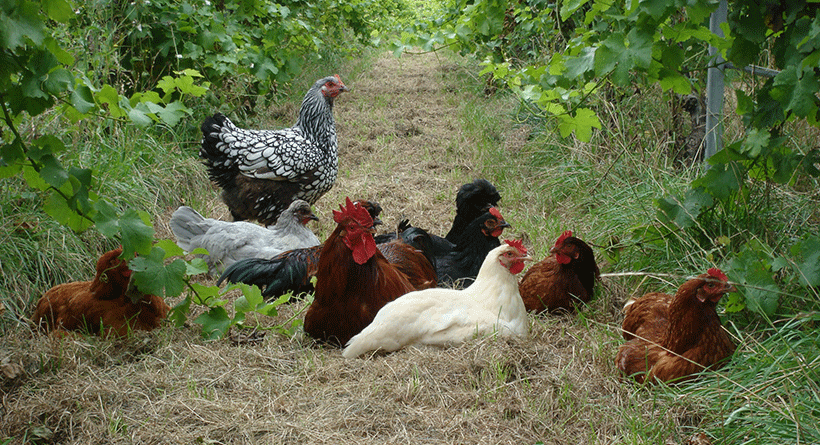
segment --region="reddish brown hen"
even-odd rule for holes
[[[565,231],[557,240],[548,257],[530,267],[521,279],[519,287],[522,298],[528,311],[539,313],[546,311],[557,313],[564,311],[573,311],[577,304],[589,302],[593,295],[594,285],[600,274],[591,248],[584,241],[572,236],[572,231]]]
[[[385,259],[397,269],[405,275],[415,290],[419,290],[431,288],[437,286],[437,274],[435,269],[428,258],[423,252],[417,249],[412,245],[399,238],[386,243],[378,244],[377,248],[384,255]]]
[[[726,276],[718,268],[713,268],[695,278],[687,281],[679,288],[674,296],[661,293],[649,293],[637,300],[629,300],[624,309],[623,335],[628,341],[620,347],[615,364],[625,375],[633,377],[637,382],[674,382],[686,380],[706,368],[713,368],[734,353],[735,345],[727,332],[723,329],[715,308],[724,294],[735,291],[734,287],[729,284]]]
[[[161,319],[165,318],[170,308],[159,296],[140,294],[130,281],[131,273],[125,260],[118,258],[123,250],[119,248],[102,254],[97,263],[94,281],[74,282],[57,285],[46,292],[39,300],[33,316],[34,323],[45,330],[58,332],[82,330],[99,335],[125,336],[131,329],[150,330],[159,327]]]
[[[348,198],[345,206],[340,206],[341,211],[334,211],[334,219],[338,224],[323,246],[318,263],[314,300],[306,312],[304,323],[304,331],[317,340],[343,345],[370,323],[383,305],[414,289],[406,276],[389,263],[378,249],[373,236],[375,231],[372,218],[365,209]]]

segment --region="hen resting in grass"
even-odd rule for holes
[[[459,344],[476,335],[496,333],[501,336],[525,336],[528,331],[526,311],[518,291],[517,274],[523,270],[524,262],[531,260],[521,241],[508,241],[488,253],[474,282],[468,287],[462,290],[436,288],[408,293],[385,305],[378,313],[372,323],[349,341],[343,353],[344,358],[353,358],[370,351],[380,350],[391,352],[412,345],[425,345],[446,346]]]
[[[716,305],[723,295],[737,290],[728,283],[727,276],[717,268],[713,268],[695,278],[687,281],[679,288],[674,296],[662,293],[648,293],[639,299],[627,301],[624,310],[623,335],[627,342],[620,347],[615,361],[618,368],[625,376],[630,376],[640,383],[646,382],[653,383],[657,381],[670,382],[687,380],[704,369],[717,367],[735,352],[735,344],[722,326],[716,311]]]
[[[98,260],[96,267],[96,275],[92,281],[74,282],[57,285],[50,289],[39,299],[32,319],[36,326],[47,331],[84,331],[94,334],[108,336],[126,336],[132,329],[151,330],[160,326],[161,320],[165,318],[170,308],[159,296],[141,294],[131,281],[131,273],[126,260],[119,258],[123,250],[119,248],[103,254]]]
[[[600,274],[591,248],[582,240],[573,236],[571,231],[565,231],[556,241],[550,251],[551,255],[530,267],[522,277],[519,287],[522,298],[528,311],[539,313],[546,311],[552,312],[573,311],[577,305],[589,302],[593,295],[594,285]]]
[[[275,224],[266,228],[254,223],[241,221],[229,222],[204,217],[190,207],[181,206],[172,215],[169,224],[177,239],[177,244],[186,251],[190,252],[197,248],[205,248],[209,254],[204,256],[211,273],[218,273],[238,261],[249,258],[271,258],[285,251],[319,245],[320,241],[306,225],[310,220],[318,220],[306,201],[297,200],[292,203]]]

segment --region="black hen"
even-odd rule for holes
[[[439,285],[462,287],[469,285],[471,281],[475,279],[489,251],[500,245],[499,237],[505,228],[511,227],[505,220],[497,208],[491,207],[469,223],[458,236],[454,244],[440,237],[432,243],[432,249]],[[420,234],[425,233],[423,229],[411,227],[402,232],[402,237],[406,239],[412,239]]]
[[[201,126],[203,140],[199,154],[205,161],[210,178],[223,189],[222,198],[229,208],[234,220],[257,220],[264,225],[272,225],[293,200],[302,199],[313,205],[336,181],[338,167],[336,131],[332,110],[335,97],[348,89],[336,74],[319,80],[307,91],[301,106],[297,122],[293,127],[279,130],[249,130],[237,128],[227,117],[219,113],[206,119]]]
[[[429,246],[433,248],[437,255],[441,255],[452,250],[454,245],[469,223],[486,212],[492,207],[496,206],[501,197],[495,186],[485,179],[477,179],[472,182],[464,184],[460,187],[456,197],[456,213],[450,230],[444,238],[431,234],[426,235]],[[397,238],[397,234],[401,234],[406,229],[412,227],[408,220],[403,220],[399,225],[397,232],[386,233],[375,237],[377,243],[385,243]],[[405,238],[405,242],[409,242],[409,240]],[[419,249],[425,251],[429,249]]]
[[[470,183],[464,184],[457,193],[456,200],[456,214],[453,221],[452,227],[445,237],[446,240],[455,243],[458,237],[464,230],[470,222],[480,216],[491,207],[495,207],[501,199],[501,197],[495,186],[485,179],[477,179]]]

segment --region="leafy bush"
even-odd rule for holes
[[[171,242],[157,242],[148,205],[135,195],[160,186],[158,175],[142,180],[141,170],[177,158],[184,164],[191,155],[153,152],[154,139],[195,140],[198,125],[190,125],[190,116],[214,87],[228,87],[234,82],[247,82],[252,100],[297,76],[303,65],[325,53],[349,54],[356,50],[355,39],[366,41],[389,9],[369,0],[272,3],[262,0],[188,2],[171,0],[74,4],[69,0],[12,0],[0,6],[0,105],[2,109],[0,135],[0,187],[13,198],[2,206],[2,215],[21,215],[22,207],[28,206],[33,222],[41,218],[41,212],[80,235],[63,234],[79,249],[83,237],[94,242],[92,252],[122,244],[125,258],[140,255],[129,262],[140,290],[169,298],[196,289],[189,285],[189,274],[199,269],[192,263],[170,258],[180,250]],[[0,278],[7,289],[43,288],[61,280],[59,275],[33,269],[61,270],[67,258],[45,259],[40,255],[55,226],[15,220],[11,224],[14,243],[0,252]],[[20,295],[10,304],[15,320],[20,320],[31,295]],[[276,307],[250,303],[232,318],[233,325],[240,322],[242,313],[252,310],[269,312]],[[85,144],[100,147],[100,154],[71,149]],[[75,261],[74,273],[88,269]],[[255,298],[249,288],[245,299]],[[20,269],[13,264],[28,263]]]
[[[451,0],[443,17],[418,23],[393,44],[397,53],[417,47],[427,50],[449,47],[482,59],[492,83],[504,85],[519,96],[525,108],[559,131],[560,135],[586,141],[606,138],[600,117],[615,90],[659,85],[666,101],[704,89],[705,70],[716,63],[708,54],[708,46],[715,46],[727,60],[740,68],[756,61],[757,54],[772,52],[771,67],[781,70],[774,78],[748,86],[734,82],[738,116],[745,127],[725,148],[708,160],[709,168],[683,193],[656,197],[659,223],[636,230],[654,241],[686,236],[697,242],[703,250],[709,251],[718,239],[726,239],[729,252],[712,260],[722,262],[730,277],[746,285],[745,297],[731,302],[732,310],[747,308],[770,317],[779,310],[778,292],[798,293],[803,307],[820,307],[817,290],[820,280],[811,261],[819,256],[811,225],[792,224],[780,211],[769,211],[774,206],[798,210],[777,195],[776,187],[816,188],[820,170],[820,152],[809,138],[794,137],[807,129],[815,138],[820,124],[820,46],[817,41],[820,18],[817,5],[801,1],[783,5],[769,5],[749,0],[731,2],[725,38],[709,32],[709,17],[718,4],[709,0],[642,2],[577,1],[558,3],[534,0],[511,3],[494,0]],[[786,234],[773,229],[782,225]],[[806,204],[817,204],[808,196]]]

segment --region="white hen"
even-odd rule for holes
[[[265,227],[249,222],[239,221],[231,222],[206,218],[188,206],[181,206],[172,215],[169,224],[177,239],[177,244],[186,251],[190,252],[197,248],[205,248],[209,253],[205,258],[211,273],[220,272],[235,262],[247,258],[271,258],[285,251],[316,246],[321,242],[306,225],[311,220],[318,220],[305,200],[297,200],[292,202],[274,225]]]
[[[502,245],[490,251],[485,259],[473,284],[462,290],[434,288],[408,293],[385,305],[377,314],[372,323],[349,341],[343,352],[344,358],[353,358],[373,350],[395,351],[409,345],[424,345],[447,346],[461,343],[477,334],[497,333],[502,336],[525,336],[528,331],[526,310],[518,290],[518,283],[515,275],[523,270],[524,262],[531,260],[521,241],[505,241]]]

